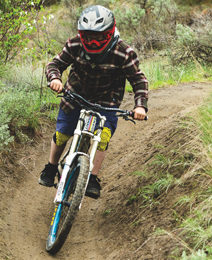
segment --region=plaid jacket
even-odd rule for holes
[[[50,81],[54,79],[61,79],[63,71],[66,70],[69,65],[71,65],[70,71],[65,87],[82,96],[86,99],[94,103],[94,102],[104,106],[109,106],[120,105],[124,95],[126,79],[129,81],[133,89],[135,96],[135,107],[144,107],[147,112],[148,89],[148,82],[146,78],[139,68],[139,61],[136,54],[132,48],[126,45],[126,43],[120,39],[119,40],[107,56],[103,63],[98,65],[92,64],[82,57],[83,51],[82,45],[78,36],[74,37],[76,38],[68,39],[61,53],[56,56],[46,67],[46,72],[47,80]],[[60,105],[63,110],[67,113],[74,108],[62,97]]]

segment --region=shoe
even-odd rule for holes
[[[38,181],[39,183],[40,184],[45,186],[50,187],[54,186],[54,181],[56,174],[58,170],[58,166],[57,165],[53,165],[49,163],[50,164],[46,164],[44,169],[41,173]]]
[[[96,176],[91,174],[87,188],[85,194],[87,196],[95,199],[99,199],[98,198],[100,195],[101,186],[100,185],[100,179]]]

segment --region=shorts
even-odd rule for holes
[[[66,135],[73,136],[78,120],[80,113],[81,108],[79,107],[74,108],[71,112],[67,114],[60,108],[59,110],[56,127],[56,131]],[[109,128],[111,131],[111,138],[114,133],[117,127],[117,123],[118,119],[116,115],[116,112],[108,111],[110,112],[102,111],[100,113],[101,115],[106,117],[106,120],[104,126],[105,127]],[[118,106],[113,106],[113,108],[118,108]],[[98,126],[99,119],[97,119],[97,124]]]

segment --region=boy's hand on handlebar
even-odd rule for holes
[[[54,91],[58,93],[61,93],[63,89],[63,85],[61,81],[58,79],[53,79],[50,83],[50,88]]]
[[[137,107],[133,110],[134,114],[134,119],[139,120],[144,120],[146,115],[146,113],[145,108],[141,107]]]

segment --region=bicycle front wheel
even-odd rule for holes
[[[84,155],[80,155],[75,159],[70,168],[64,190],[62,202],[55,205],[55,209],[53,215],[49,231],[46,247],[47,252],[54,254],[60,250],[64,243],[72,226],[76,216],[80,208],[82,200],[84,196],[88,180],[89,172],[90,162],[88,157]]]

